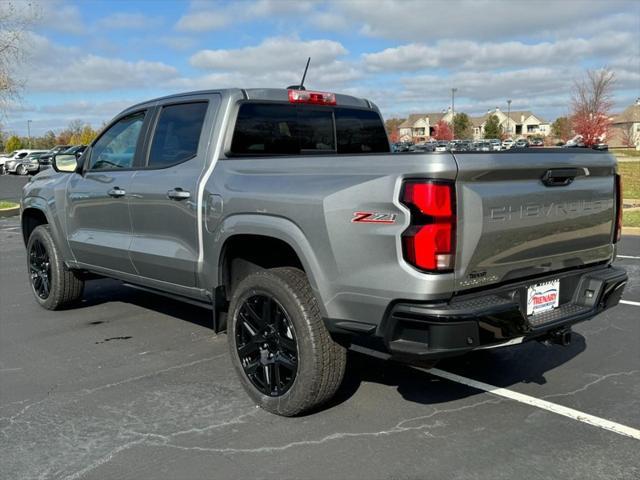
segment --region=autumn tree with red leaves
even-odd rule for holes
[[[439,120],[435,126],[435,131],[433,137],[437,140],[453,140],[453,133],[449,124],[443,120]]]
[[[582,137],[584,144],[589,147],[606,137],[610,127],[610,111],[613,105],[612,92],[614,84],[614,73],[607,69],[600,70],[588,70],[586,78],[575,82],[572,99],[572,112],[571,119],[573,130]]]

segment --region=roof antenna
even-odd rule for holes
[[[302,79],[299,85],[292,85],[286,88],[289,89],[305,90],[304,83],[309,66],[310,62],[310,57],[308,57],[302,78]]]

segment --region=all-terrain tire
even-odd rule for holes
[[[332,339],[322,319],[317,301],[304,272],[295,268],[283,267],[255,272],[244,278],[233,291],[229,309],[228,340],[232,362],[247,393],[259,406],[268,411],[283,416],[295,416],[316,408],[334,396],[342,381],[346,366],[346,349]],[[245,301],[256,296],[270,296],[282,307],[293,325],[297,346],[298,357],[296,375],[290,388],[280,395],[276,396],[267,395],[258,389],[245,372],[237,347],[237,333],[239,326],[239,313]]]
[[[27,266],[31,288],[38,303],[44,308],[50,310],[59,310],[68,307],[81,298],[84,288],[84,281],[73,271],[65,267],[61,254],[52,237],[49,225],[40,225],[33,230],[27,243]],[[36,242],[44,248],[48,257],[48,267],[49,291],[46,297],[40,296],[36,290],[32,276],[31,258]]]

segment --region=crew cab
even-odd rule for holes
[[[133,286],[210,307],[214,332],[227,332],[231,360],[246,391],[260,407],[281,415],[296,415],[317,407],[335,394],[345,373],[347,347],[372,349],[399,360],[427,365],[443,358],[537,339],[567,344],[571,326],[618,304],[627,278],[625,271],[612,265],[621,231],[621,193],[615,158],[603,151],[555,149],[493,152],[412,152],[392,154],[378,108],[368,100],[345,95],[292,89],[234,89],[188,93],[156,99],[130,107],[109,123],[78,160],[74,155],[55,155],[52,169],[39,173],[24,187],[21,218],[30,282],[36,299],[42,307],[54,310],[68,307],[82,297],[84,283],[97,276],[113,277]]]

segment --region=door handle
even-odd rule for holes
[[[560,186],[564,186],[568,185],[573,182],[573,181],[579,172],[577,168],[560,168],[558,169],[551,169],[546,172],[541,179],[543,184],[549,187]]]
[[[115,198],[122,197],[126,195],[126,191],[118,187],[114,187],[114,188],[108,191],[108,195]]]
[[[186,191],[181,188],[177,187],[177,188],[170,190],[167,192],[167,196],[169,199],[176,200],[182,200],[190,198],[190,192]]]

